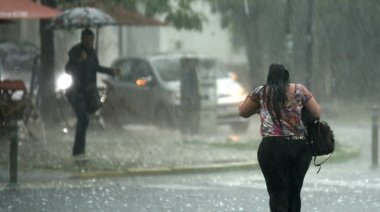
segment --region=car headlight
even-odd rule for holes
[[[67,74],[68,73],[64,73],[62,74],[58,77],[58,79],[56,85],[56,89],[59,90],[65,90],[70,87],[72,83],[72,79],[71,75]]]
[[[244,99],[247,95],[247,93],[244,89],[240,88],[238,89],[236,89],[236,91],[232,93],[232,96],[238,98],[242,98]]]
[[[232,86],[234,87],[230,87],[229,94],[230,97],[237,98],[246,98],[244,97],[248,94],[247,93],[241,86]]]

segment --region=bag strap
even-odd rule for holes
[[[331,153],[326,159],[319,163],[316,163],[316,157],[318,156],[314,156],[314,164],[315,166],[319,166],[319,168],[317,172],[317,175],[321,169],[321,165],[327,161],[331,157],[333,153]],[[320,119],[316,119],[315,122],[316,123],[318,123],[318,133],[320,133],[320,128],[321,122],[320,124]]]
[[[321,165],[327,161],[332,155],[334,153],[331,153],[325,160],[319,163],[316,163],[316,157],[318,156],[314,156],[314,164],[316,167],[319,166],[319,168],[317,172],[317,175],[321,169]]]

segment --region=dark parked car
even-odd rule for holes
[[[173,54],[169,55],[159,55],[117,59],[112,66],[118,66],[121,70],[120,76],[106,79],[107,89],[107,98],[102,109],[102,115],[106,122],[115,126],[119,126],[130,123],[136,123],[177,126],[179,113],[180,99],[180,74],[181,72],[180,59],[188,56],[181,54]],[[216,90],[217,120],[218,124],[229,124],[235,132],[245,132],[249,125],[248,121],[238,116],[238,104],[246,97],[247,93],[239,83],[231,77],[230,73],[228,72],[214,60],[210,63],[213,59],[199,58],[198,72],[199,78],[214,76],[216,77]]]

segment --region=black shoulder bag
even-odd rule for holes
[[[304,107],[301,114],[302,120],[307,129],[308,134],[307,139],[312,149],[312,153],[314,157],[314,165],[319,167],[318,174],[321,168],[321,165],[329,159],[334,151],[335,147],[334,133],[331,127],[327,122],[317,119],[313,118],[308,110]],[[316,163],[316,157],[324,155],[329,155],[325,160],[319,163]]]

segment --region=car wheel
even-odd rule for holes
[[[234,133],[243,133],[247,132],[247,131],[249,127],[249,122],[236,122],[231,124],[230,125],[230,126]]]

